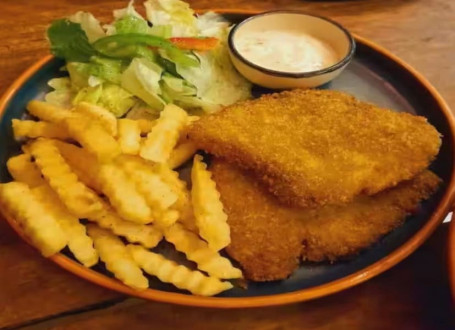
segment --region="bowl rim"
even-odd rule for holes
[[[246,65],[255,69],[265,74],[276,77],[287,78],[293,78],[297,79],[304,78],[308,78],[330,73],[342,68],[350,62],[355,53],[356,45],[355,40],[350,32],[343,26],[339,23],[326,17],[308,13],[304,11],[294,10],[273,10],[260,13],[250,17],[235,25],[230,31],[228,37],[228,46],[232,55]],[[319,70],[300,72],[292,72],[280,71],[266,68],[250,61],[239,52],[234,41],[235,33],[243,26],[253,20],[267,16],[274,15],[276,14],[294,14],[304,16],[308,16],[320,19],[333,25],[342,31],[345,35],[349,44],[349,48],[347,53],[341,60],[330,66]]]
[[[229,309],[274,306],[311,300],[335,293],[362,283],[394,266],[414,252],[434,231],[441,223],[451,208],[455,193],[455,162],[452,171],[452,175],[445,194],[441,198],[436,209],[424,226],[417,231],[411,238],[392,252],[374,263],[354,273],[331,282],[313,287],[285,293],[252,297],[202,297],[193,295],[150,289],[139,291],[130,288],[113,278],[108,277],[91,269],[86,268],[75,261],[60,253],[53,255],[49,259],[64,269],[86,280],[111,290],[149,300],[191,306]],[[413,75],[415,79],[423,85],[437,102],[446,119],[452,133],[455,137],[455,118],[446,102],[429,81],[407,63],[380,46],[366,39],[353,34],[356,40],[382,54],[398,64]],[[13,82],[0,99],[0,116],[3,116],[7,107],[16,93],[27,81],[30,77],[55,58],[51,55],[47,55],[32,65]],[[253,15],[259,12],[255,10],[240,10],[210,9],[220,14],[243,15]],[[5,219],[21,238],[30,244],[20,227],[13,218],[4,215]],[[455,138],[451,141],[455,144]]]

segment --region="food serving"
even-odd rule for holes
[[[341,73],[351,60],[355,50],[355,43],[353,38],[347,30],[340,25],[328,19],[296,11],[278,10],[255,15],[236,25],[229,33],[229,49],[232,61],[237,70],[254,84],[273,89],[308,88],[317,87],[329,82],[335,78]]]
[[[255,64],[268,69],[285,72],[309,72],[318,70],[329,67],[338,61],[338,57],[336,53],[330,45],[307,34],[292,31],[288,32],[276,31],[265,31],[253,32],[238,37],[235,43],[240,54]]]
[[[26,117],[11,122],[15,139],[22,142],[21,153],[10,158],[6,163],[13,182],[0,184],[0,202],[2,213],[17,222],[30,242],[46,257],[68,248],[67,254],[87,268],[102,264],[110,275],[137,291],[148,289],[153,277],[196,295],[211,296],[244,284],[243,280],[261,282],[287,279],[300,264],[354,258],[404,222],[407,216],[436,191],[441,181],[428,167],[439,152],[441,135],[425,118],[396,112],[363,102],[341,92],[298,89],[251,99],[250,85],[232,66],[227,55],[227,23],[212,13],[196,17],[186,3],[178,1],[157,0],[145,2],[147,20],[137,13],[131,2],[127,8],[114,12],[115,22],[104,27],[89,13],[80,13],[52,24],[47,34],[55,55],[65,59],[69,77],[50,80],[53,89],[43,101],[35,100],[28,103]],[[174,260],[160,247],[165,241],[188,260]],[[63,36],[71,33],[75,38],[71,44]],[[183,180],[184,172],[190,173],[188,182]]]

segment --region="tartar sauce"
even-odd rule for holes
[[[246,33],[237,37],[235,42],[237,49],[242,56],[251,62],[262,67],[276,71],[289,72],[307,72],[319,70],[330,66],[336,63],[338,59],[337,55],[330,45],[309,35],[309,34],[290,31],[261,31]]]

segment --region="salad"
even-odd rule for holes
[[[229,32],[229,24],[221,16],[211,12],[196,16],[187,3],[177,0],[149,0],[144,3],[146,17],[137,13],[132,0],[126,8],[113,11],[114,21],[104,26],[91,14],[86,12],[78,12],[70,17],[54,21],[46,32],[52,53],[57,57],[65,60],[66,64],[62,69],[68,71],[68,77],[51,79],[48,84],[54,89],[45,96],[46,101],[63,107],[71,107],[81,102],[93,103],[108,109],[118,117],[126,116],[130,118],[147,117],[157,117],[166,104],[173,103],[192,113],[211,113],[222,107],[251,97],[251,85],[235,69],[230,61],[227,45],[227,36]]]

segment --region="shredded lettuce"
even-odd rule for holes
[[[80,24],[81,28],[85,33],[87,37],[89,42],[92,43],[97,40],[105,36],[105,33],[101,26],[99,21],[90,13],[80,11],[73,15],[68,18],[71,22]]]
[[[145,102],[150,106],[155,109],[161,110],[165,104],[164,100],[160,96],[161,92],[160,81],[162,72],[162,68],[160,66],[149,60],[144,58],[134,58],[129,67],[124,71],[121,82],[122,87]]]
[[[56,78],[51,79],[48,83],[49,86],[55,90],[50,92],[45,95],[45,101],[58,106],[65,108],[70,108],[72,103],[72,99],[73,99],[75,95],[70,78],[66,77]]]
[[[138,100],[130,93],[118,85],[114,84],[106,83],[103,85],[103,89],[97,104],[109,110],[117,117],[121,117],[131,109]]]
[[[197,22],[198,36],[209,37],[216,37],[222,39],[225,35],[226,37],[225,33],[229,27],[229,23],[220,15],[213,12],[208,12],[198,16]]]
[[[194,36],[197,34],[197,20],[194,15],[194,11],[190,8],[188,3],[178,0],[149,0],[144,3],[146,11],[146,18],[155,26],[171,25],[172,29],[171,36],[181,37]]]
[[[87,101],[106,107],[117,116],[124,116],[128,111],[136,115],[146,113],[150,116],[158,116],[166,103],[174,103],[193,113],[202,111],[213,112],[224,106],[251,97],[251,85],[234,68],[229,58],[227,40],[230,24],[221,16],[211,12],[197,16],[186,2],[178,0],[149,0],[144,3],[146,11],[145,18],[137,12],[131,0],[125,8],[114,11],[114,20],[109,24],[101,27],[100,22],[90,13],[78,12],[67,19],[54,21],[47,32],[53,54],[66,60],[66,67],[70,79],[53,81],[49,84],[54,90],[45,95],[51,102],[69,107],[82,101]],[[203,52],[194,51],[202,41],[206,37],[215,38],[219,41]]]
[[[81,102],[86,102],[94,104],[97,104],[100,97],[102,93],[102,85],[98,85],[96,86],[88,86],[81,89],[78,92],[74,98],[72,102],[73,105],[76,105]]]
[[[140,19],[144,19],[143,18],[135,9],[134,4],[134,0],[130,0],[127,7],[122,9],[114,10],[113,13],[115,20],[118,20],[123,18],[126,16],[132,16],[136,17]]]
[[[144,34],[148,34],[150,29],[147,22],[147,21],[142,18],[136,16],[130,15],[126,15],[114,23],[115,28],[117,34],[139,33]]]
[[[101,57],[93,56],[88,63],[74,62],[68,62],[67,68],[74,85],[78,87],[83,87],[96,85],[103,81],[107,81],[116,84],[120,84],[122,72],[124,68],[124,64],[119,60],[110,59]],[[93,76],[99,79],[96,83],[89,83],[89,78],[94,82]]]

